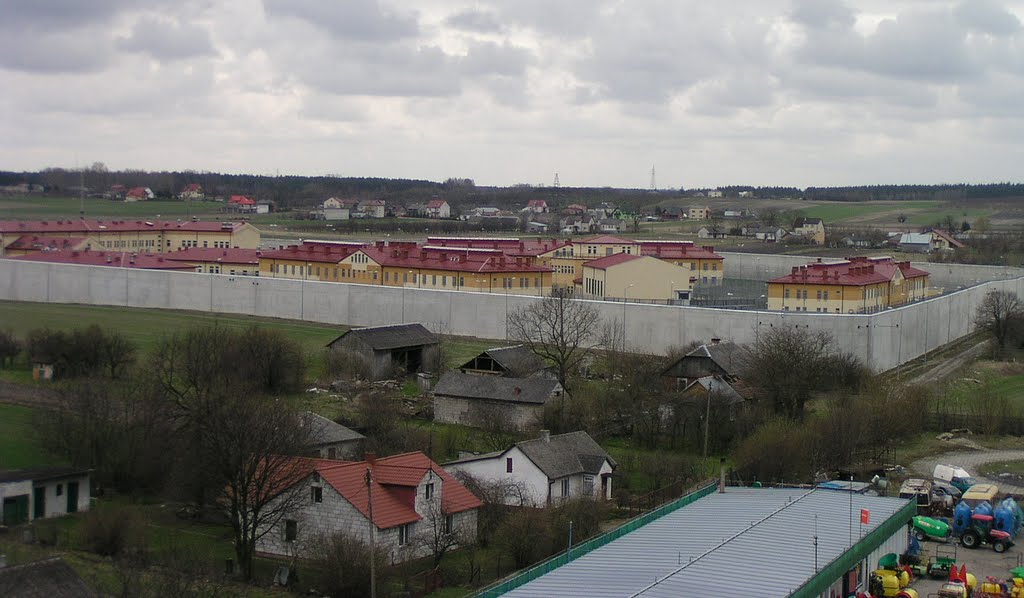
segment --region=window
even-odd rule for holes
[[[591,496],[594,492],[594,476],[589,475],[585,475],[583,479],[583,491],[584,495]]]
[[[506,460],[506,472],[508,473],[512,473],[513,471],[513,460],[511,457],[507,457]]]
[[[709,264],[705,262],[705,263],[702,264],[702,269],[706,271],[707,270],[709,269]]]
[[[816,296],[817,300],[821,300],[822,298],[822,292],[823,291],[819,290],[816,292]]]
[[[613,248],[606,248],[606,256],[614,255],[613,254]]]
[[[784,292],[784,298],[788,299],[789,297],[790,299],[790,289],[785,289]]]
[[[454,515],[450,514],[445,515],[444,528],[444,533],[449,534],[453,533],[454,529]]]
[[[297,538],[297,520],[286,520],[285,525],[285,542],[294,542]]]
[[[63,484],[57,484],[56,489],[56,495],[59,496],[63,495]]]
[[[437,285],[437,277],[436,275],[432,275],[432,285],[435,286]]]
[[[424,491],[424,497],[426,500],[430,500],[434,497],[434,493],[435,487],[433,482],[425,484]]]
[[[322,487],[311,487],[311,503],[322,503]]]
[[[690,269],[691,271],[696,270],[696,264],[695,262],[691,262],[690,265]]]
[[[413,524],[409,523],[411,524],[406,524],[399,527],[399,536],[398,540],[399,546],[404,546],[409,543]]]
[[[561,492],[563,497],[568,497],[570,489],[570,482],[569,478],[564,478],[561,482]]]
[[[829,299],[829,291],[824,291],[823,297],[825,301],[828,301]]]

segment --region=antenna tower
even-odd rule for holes
[[[560,187],[559,174],[556,172],[554,176],[553,186],[557,188]]]
[[[650,173],[650,191],[657,191],[656,183],[655,170],[655,166],[654,168],[653,164]]]

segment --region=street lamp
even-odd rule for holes
[[[625,351],[626,345],[626,337],[627,333],[626,326],[626,306],[628,295],[628,290],[636,285],[632,283],[624,288],[623,299],[623,331],[622,346],[622,350]]]

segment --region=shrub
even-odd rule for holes
[[[342,534],[332,536],[322,537],[314,541],[313,550],[314,557],[313,565],[319,572],[317,590],[327,596],[368,596],[370,592],[370,552],[369,547],[357,540]],[[382,550],[377,552],[376,559],[376,571],[378,588],[386,584],[387,560]]]
[[[119,556],[126,553],[142,551],[144,544],[144,527],[138,515],[129,509],[112,507],[93,509],[85,517],[80,527],[81,538],[85,549],[103,556]]]

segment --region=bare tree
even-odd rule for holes
[[[13,363],[15,358],[21,353],[22,347],[21,341],[16,337],[12,331],[9,330],[5,331],[0,331],[0,367]]]
[[[570,392],[568,381],[569,375],[586,359],[593,349],[591,342],[597,338],[600,326],[600,316],[595,308],[573,297],[566,289],[558,288],[553,290],[551,295],[538,302],[511,312],[508,317],[509,336],[527,346],[536,354],[552,362],[556,366],[558,380],[566,392]]]
[[[974,321],[977,327],[990,333],[996,341],[998,353],[1005,350],[1007,342],[1024,321],[1024,304],[1015,292],[1003,290],[993,290],[986,294],[976,312]]]

